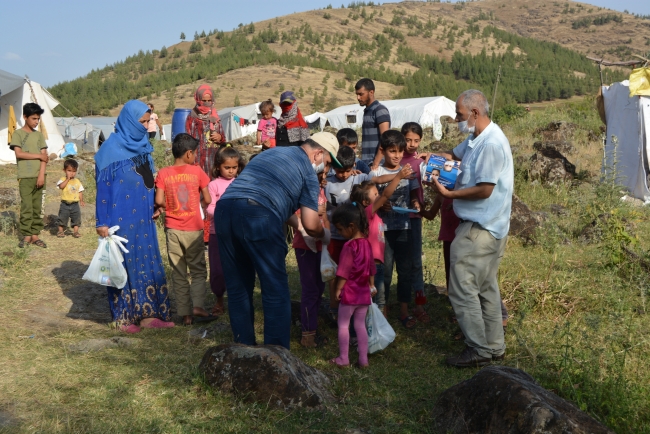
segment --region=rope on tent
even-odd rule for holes
[[[25,74],[25,80],[29,86],[30,87],[31,95],[33,102],[40,105],[37,99],[29,77]],[[44,122],[39,122],[39,128],[38,126],[39,131],[44,135],[45,140],[48,140],[48,134],[46,128],[43,123]]]

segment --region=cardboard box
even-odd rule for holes
[[[454,189],[457,177],[460,172],[459,165],[461,164],[457,161],[447,160],[441,156],[431,155],[428,161],[423,163],[421,170],[422,176],[422,181],[431,182],[433,177],[437,176],[440,184],[446,188]]]

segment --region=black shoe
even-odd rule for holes
[[[485,366],[491,363],[492,358],[486,358],[479,356],[475,350],[470,347],[466,347],[460,355],[447,358],[446,363],[452,366],[459,367],[480,367]]]
[[[504,360],[505,356],[505,352],[500,355],[496,356],[492,356],[492,361],[496,362],[500,362]]]

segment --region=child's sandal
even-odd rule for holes
[[[45,248],[48,246],[42,240],[38,239],[38,240],[32,242],[30,243],[41,248]]]
[[[76,238],[81,238],[81,234],[79,232],[75,232],[74,234],[73,232],[73,237]]]
[[[410,329],[411,329],[415,327],[417,322],[415,318],[414,317],[409,315],[410,316],[403,317],[405,318],[398,317],[399,320],[405,328]]]
[[[58,237],[56,238],[65,238],[65,233],[63,231],[59,231],[61,232],[58,232],[56,236]]]

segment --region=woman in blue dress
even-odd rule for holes
[[[113,319],[120,330],[129,333],[138,333],[141,327],[150,328],[161,328],[172,327],[170,305],[164,270],[160,253],[155,222],[158,214],[154,208],[154,164],[151,155],[153,148],[148,139],[147,128],[150,117],[150,111],[146,104],[135,99],[126,103],[119,115],[115,127],[115,131],[103,144],[95,156],[97,193],[96,206],[97,234],[105,238],[111,226],[120,226],[116,234],[129,240],[125,245],[129,253],[124,253],[124,264],[129,279],[123,289],[107,287],[109,303]]]

